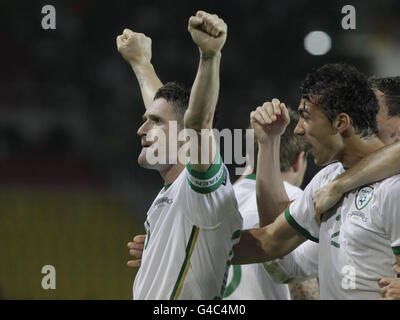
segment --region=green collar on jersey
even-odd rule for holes
[[[250,175],[246,175],[245,178],[253,180],[256,180],[256,175],[254,174],[248,174]]]
[[[169,184],[164,184],[164,191],[165,191],[173,184],[171,183]]]

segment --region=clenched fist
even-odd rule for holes
[[[151,38],[147,37],[142,33],[136,33],[128,29],[124,29],[123,33],[117,37],[117,48],[118,50],[125,60],[133,66],[137,66],[146,64],[150,63],[151,58],[152,54],[151,45]]]
[[[273,137],[281,136],[284,132],[286,128],[290,121],[289,113],[284,103],[281,103],[278,99],[274,99],[270,102],[265,103],[250,114],[250,120],[251,126],[254,130],[255,135],[258,141],[261,143],[265,142],[268,138]]]
[[[188,28],[193,40],[199,48],[203,55],[212,56],[220,52],[226,40],[227,32],[227,26],[223,20],[216,15],[209,14],[203,11],[198,11],[195,16],[193,16],[189,19]]]

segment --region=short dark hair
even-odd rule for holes
[[[297,110],[295,112],[291,107],[287,107],[289,114],[290,118],[290,122],[281,138],[280,143],[280,171],[285,172],[289,170],[293,165],[298,154],[304,151],[306,157],[307,146],[299,135],[294,135],[294,130],[299,120],[299,116]],[[255,171],[257,166],[258,148],[258,142],[255,136],[254,143],[254,167]]]
[[[398,76],[396,77],[370,77],[368,81],[372,89],[376,89],[381,91],[384,95],[385,99],[385,103],[388,109],[388,116],[391,117],[396,116],[400,116],[400,77]]]
[[[168,82],[158,89],[155,95],[154,100],[156,100],[160,98],[164,98],[167,102],[173,106],[176,113],[180,125],[183,125],[183,121],[184,115],[188,107],[190,95],[190,90],[183,85],[176,82]]]
[[[281,138],[280,147],[280,168],[281,172],[288,171],[293,165],[298,154],[304,151],[306,156],[307,146],[301,136],[294,134],[294,130],[299,120],[299,116],[298,112],[288,107],[288,110],[290,118],[290,122]]]
[[[153,100],[153,101],[160,98],[164,98],[167,102],[173,106],[176,113],[179,124],[183,127],[183,123],[184,115],[188,107],[191,90],[183,85],[179,83],[175,82],[168,82],[158,89]],[[213,128],[218,124],[219,118],[217,111],[215,111],[213,119]]]
[[[357,70],[354,66],[343,63],[336,64],[328,64],[312,70],[307,76],[300,88],[301,97],[319,105],[329,120],[333,122],[339,113],[347,113],[352,120],[355,131],[363,136],[369,136],[378,133],[376,118],[377,113],[379,109],[378,103],[375,95],[368,83],[366,76]]]

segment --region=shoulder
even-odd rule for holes
[[[294,200],[301,197],[303,194],[303,190],[300,188],[289,183],[285,181],[284,182],[284,186],[287,194],[289,198],[289,200]]]
[[[333,163],[328,165],[322,169],[313,177],[311,181],[307,186],[308,187],[313,186],[319,188],[321,188],[331,182],[339,175],[345,171],[342,164],[339,162],[335,162]]]
[[[344,172],[345,170],[343,166],[340,162],[334,162],[321,169],[315,176],[314,178],[322,179],[323,178],[328,179],[332,179],[332,180],[338,175]]]
[[[374,189],[374,193],[378,194],[381,198],[386,198],[384,199],[390,198],[399,197],[400,193],[400,174],[398,174],[385,179],[379,182],[372,184],[372,188]]]

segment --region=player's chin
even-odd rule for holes
[[[331,162],[331,158],[327,156],[322,155],[315,152],[313,153],[314,159],[314,163],[318,166],[324,166],[330,163]]]
[[[147,160],[146,151],[144,147],[138,157],[137,161],[139,165],[140,166],[144,168],[151,168],[152,166]]]

